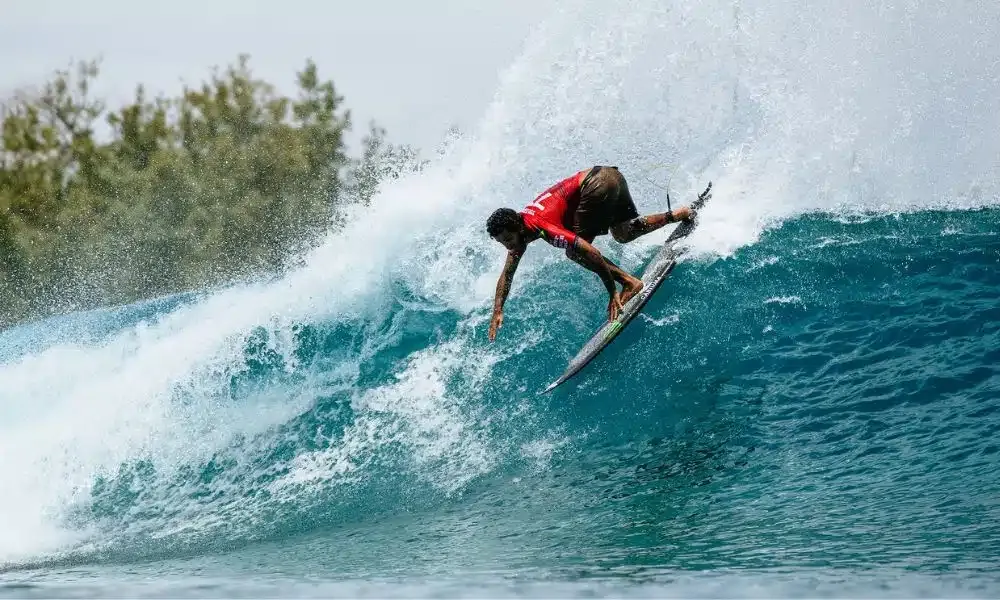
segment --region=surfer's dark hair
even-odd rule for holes
[[[507,208],[499,208],[492,213],[488,219],[486,225],[487,231],[490,236],[495,236],[506,230],[516,230],[522,223],[520,216],[513,209]]]

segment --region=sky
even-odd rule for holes
[[[253,72],[288,93],[294,92],[294,76],[309,57],[316,61],[321,77],[333,79],[355,123],[349,141],[355,143],[373,118],[386,129],[392,142],[412,144],[427,153],[435,149],[448,127],[472,128],[492,99],[502,71],[515,60],[533,26],[547,16],[544,8],[556,0],[418,0],[175,0],[155,3],[118,0],[0,0],[0,99],[18,88],[43,83],[54,70],[67,67],[74,60],[100,58],[102,70],[96,91],[112,105],[128,102],[139,82],[152,92],[177,93],[184,83],[196,84],[209,76],[212,67],[231,64],[241,52],[249,54]]]

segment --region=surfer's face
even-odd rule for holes
[[[519,232],[511,230],[503,230],[493,238],[503,245],[509,250],[515,250],[521,246],[521,237]]]

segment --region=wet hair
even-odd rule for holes
[[[516,230],[522,223],[520,215],[512,209],[508,208],[499,208],[492,213],[488,219],[486,225],[487,231],[490,236],[495,236],[506,230]]]

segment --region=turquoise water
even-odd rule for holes
[[[217,382],[215,403],[252,408],[262,395],[312,395],[282,422],[238,435],[198,461],[194,450],[172,462],[141,451],[104,472],[94,473],[58,521],[86,536],[54,553],[7,565],[5,594],[291,594],[550,595],[882,594],[997,594],[996,547],[1000,543],[998,445],[1000,423],[1000,210],[962,212],[933,212],[847,221],[816,215],[793,220],[727,259],[683,262],[637,322],[579,377],[549,397],[535,394],[559,372],[575,347],[559,340],[583,341],[599,317],[603,299],[598,286],[587,286],[571,304],[575,310],[540,322],[531,306],[556,301],[578,282],[572,267],[555,266],[559,281],[540,296],[516,296],[500,344],[512,349],[533,336],[535,344],[504,356],[483,375],[476,360],[449,367],[445,356],[425,373],[413,365],[463,333],[450,311],[428,310],[400,291],[393,309],[353,331],[334,323],[298,325],[285,357],[271,351],[263,329],[243,341],[243,370]],[[70,317],[24,333],[51,349],[55,331],[97,345],[108,339],[108,320],[125,329],[177,310],[178,298],[127,309]],[[440,404],[397,406],[356,390],[432,385]],[[350,376],[355,387],[338,390],[328,364],[339,355],[360,354],[381,334],[379,351]],[[16,330],[4,335],[5,348],[24,342]],[[483,321],[468,336],[483,337]]]
[[[994,34],[988,17],[967,7],[810,7],[708,1],[696,5],[633,2],[610,29],[600,3],[574,3],[544,22],[500,82],[497,97],[476,129],[443,150],[424,172],[386,184],[372,203],[279,279],[57,317],[0,332],[0,596],[738,596],[995,597],[999,592],[1000,225]],[[715,196],[688,242],[690,251],[638,319],[589,367],[551,395],[539,395],[599,324],[607,301],[598,280],[547,247],[532,248],[517,275],[498,342],[486,342],[490,303],[504,254],[483,232],[482,219],[499,204],[515,205],[559,176],[592,163],[619,164],[642,211],[660,209],[668,187],[677,204],[714,181]],[[640,270],[666,231],[623,247],[603,239],[598,246],[627,269]]]

